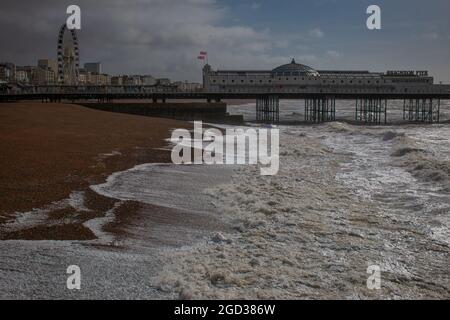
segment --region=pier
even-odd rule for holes
[[[116,108],[125,108],[123,100],[149,100],[163,108],[166,105],[169,113],[178,108],[181,103],[175,109],[166,101],[186,100],[202,100],[206,103],[219,102],[225,100],[240,100],[247,99],[256,101],[256,115],[257,121],[265,123],[279,123],[280,99],[299,100],[299,108],[304,107],[305,114],[304,122],[317,123],[335,121],[337,112],[336,105],[337,100],[349,100],[354,101],[355,109],[355,121],[366,124],[383,124],[388,122],[387,111],[389,107],[388,100],[399,100],[403,102],[403,120],[411,122],[436,123],[440,122],[440,112],[442,100],[450,100],[450,92],[436,92],[432,93],[410,92],[405,93],[367,92],[350,93],[341,91],[333,92],[279,92],[261,93],[251,92],[229,93],[203,92],[184,92],[172,90],[168,91],[146,92],[145,87],[122,88],[94,87],[85,88],[81,87],[50,87],[44,88],[34,88],[33,92],[0,93],[0,102],[10,102],[28,100],[48,103],[64,101],[74,103],[84,104],[88,103],[93,104],[98,108],[103,104],[117,104]]]
[[[161,114],[182,112],[179,107],[172,108],[175,100],[194,101],[203,101],[207,104],[220,103],[224,100],[256,100],[256,118],[258,122],[269,123],[278,123],[280,119],[280,99],[299,100],[299,108],[304,108],[304,121],[308,123],[318,123],[335,121],[337,117],[336,100],[353,100],[355,108],[354,121],[364,124],[386,124],[388,120],[389,101],[396,100],[403,102],[403,119],[410,122],[435,123],[440,121],[441,100],[450,100],[450,85],[435,84],[433,77],[429,76],[427,71],[398,71],[376,72],[348,70],[316,70],[308,66],[297,63],[292,58],[292,62],[278,67],[272,70],[214,70],[207,63],[203,69],[203,88],[193,91],[184,91],[172,84],[138,85],[104,85],[100,86],[90,85],[20,85],[8,84],[0,86],[0,102],[31,100],[46,102],[96,103],[101,108],[128,109],[122,102],[125,100],[152,101],[153,107],[158,106]],[[101,104],[110,105],[114,103],[114,107],[106,107]],[[141,113],[151,113],[148,108]]]

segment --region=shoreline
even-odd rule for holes
[[[68,140],[73,133],[78,141],[78,131],[74,129],[73,121],[56,111],[81,113],[88,116],[77,115],[76,119],[102,123],[102,130],[113,117],[113,123],[121,125],[121,131],[142,129],[137,135],[146,137],[144,145],[131,145],[128,140],[123,149],[101,150],[100,157],[93,157],[93,164],[102,164],[94,174],[80,176],[82,187],[70,189],[65,195],[66,189],[58,190],[63,195],[56,199],[51,191],[41,195],[42,206],[36,208],[32,202],[25,205],[39,209],[18,213],[14,206],[7,216],[4,211],[0,217],[0,268],[2,272],[0,279],[0,299],[9,299],[139,299],[170,299],[175,298],[161,280],[160,275],[166,267],[176,262],[173,258],[173,251],[192,246],[210,237],[212,233],[229,230],[219,217],[144,203],[139,201],[122,200],[97,194],[91,187],[103,183],[114,173],[122,173],[144,164],[169,162],[170,156],[166,140],[172,127],[191,129],[191,124],[174,120],[158,119],[97,111],[74,105],[54,105],[36,104],[31,106],[26,103],[6,106],[15,110],[9,112],[28,120],[20,123],[24,127],[36,127],[32,123],[38,122],[37,127],[41,128],[46,125],[63,122],[65,131],[64,140]],[[65,289],[67,265],[79,265],[83,273],[83,291],[73,291]],[[34,143],[34,139],[18,129],[11,130],[18,121],[9,124],[10,136],[20,137],[25,141]],[[7,150],[18,165],[24,160],[19,148]],[[121,145],[126,137],[107,142],[102,146]],[[77,142],[76,147],[91,145],[88,139]],[[66,143],[57,150],[71,150],[71,144]],[[0,148],[4,145],[7,138],[3,134],[0,139]],[[5,115],[5,105],[0,105],[0,115]],[[20,169],[14,172],[2,171],[2,175],[18,173]],[[117,138],[118,131],[106,134]],[[32,115],[22,116],[25,111],[31,111]],[[43,111],[46,116],[38,116]],[[85,137],[89,132],[82,132]],[[69,153],[73,158],[75,153]]]
[[[0,146],[4,151],[0,160],[2,169],[0,185],[0,240],[96,240],[96,235],[84,225],[89,220],[101,217],[114,206],[117,201],[97,194],[89,189],[91,185],[102,183],[113,173],[123,171],[144,163],[164,163],[170,161],[170,153],[164,150],[172,128],[191,128],[190,124],[186,122],[96,111],[81,106],[68,104],[24,103],[0,104],[0,113],[3,123],[0,129]],[[19,215],[21,219],[20,224],[14,219]]]
[[[175,299],[184,292],[194,299],[371,299],[446,298],[449,294],[446,281],[448,238],[448,189],[443,188],[449,180],[447,172],[449,144],[441,137],[449,128],[427,127],[417,131],[407,128],[398,130],[382,127],[362,128],[342,123],[330,123],[322,126],[321,130],[306,126],[281,128],[281,163],[279,175],[262,178],[255,166],[232,168],[231,179],[217,180],[226,176],[222,169],[206,166],[174,166],[158,162],[132,166],[96,181],[92,179],[87,190],[71,192],[69,198],[52,205],[51,214],[55,221],[72,219],[92,232],[79,241],[84,231],[59,229],[60,225],[41,230],[29,229],[35,240],[48,240],[49,235],[63,237],[70,241],[0,241],[0,268],[6,272],[0,279],[1,297],[40,297],[100,298]],[[73,264],[82,265],[86,286],[78,296],[64,289],[65,273],[60,271]],[[383,272],[383,291],[376,292],[366,289],[367,265],[379,265]],[[33,212],[28,216],[17,217],[17,228],[33,216],[35,222],[44,227],[50,221],[44,212]],[[103,155],[101,160],[125,157],[124,153],[113,151]],[[39,270],[39,280],[34,282],[31,273]],[[28,235],[10,233],[20,240]],[[136,149],[148,155],[150,149]],[[158,148],[157,154],[163,159],[164,153]],[[64,205],[75,211],[66,212]],[[23,278],[16,279],[17,271]],[[435,157],[426,157],[437,151]]]

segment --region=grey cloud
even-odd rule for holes
[[[45,57],[54,58],[58,28],[65,20],[67,16],[65,12],[68,5],[73,4],[80,5],[82,12],[82,29],[79,33],[81,61],[102,61],[105,71],[112,74],[127,73],[153,74],[157,76],[168,76],[181,80],[190,79],[201,80],[201,64],[196,59],[200,50],[208,50],[212,62],[225,67],[266,67],[286,62],[289,57],[281,58],[273,54],[274,48],[286,47],[288,42],[279,36],[275,37],[267,30],[257,30],[244,25],[227,25],[223,23],[228,17],[228,10],[212,0],[100,0],[57,1],[43,0],[38,2],[22,1],[12,1],[2,5],[0,16],[0,41],[7,44],[0,54],[0,60],[8,60],[23,64],[35,64],[37,59]],[[313,56],[309,53],[298,53],[309,59]]]

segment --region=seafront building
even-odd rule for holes
[[[35,73],[33,79],[33,83],[39,85],[52,85],[57,83],[56,74],[50,67],[46,68],[38,67],[35,69]]]
[[[16,81],[25,84],[29,84],[33,83],[33,79],[34,79],[37,67],[35,66],[17,66],[16,68],[17,72],[16,77]],[[17,76],[20,72],[21,76]],[[23,74],[26,74],[26,76],[23,76]]]
[[[22,70],[16,70],[16,74],[15,79],[18,83],[28,84],[30,81],[28,77],[28,73],[26,71]]]
[[[263,93],[268,92],[280,93],[299,92],[326,92],[326,90],[339,90],[350,93],[375,91],[398,92],[406,92],[412,87],[418,89],[423,88],[424,94],[434,82],[433,77],[429,76],[427,71],[396,71],[378,72],[343,70],[316,70],[308,66],[297,63],[293,58],[291,63],[280,66],[272,70],[214,70],[208,63],[203,70],[203,82],[205,91],[210,92],[230,93],[251,92]]]
[[[8,62],[2,62],[4,63],[0,63],[0,80],[4,81],[5,82],[9,82],[14,81],[15,78],[16,68],[15,64]]]
[[[158,78],[157,80],[157,84],[160,85],[164,86],[171,85],[171,80],[168,78]]]
[[[42,68],[43,69],[49,69],[52,71],[56,74],[57,74],[58,70],[58,65],[56,60],[50,59],[41,59],[39,60],[38,61],[38,67]]]
[[[123,77],[121,76],[112,76],[111,81],[111,85],[116,86],[122,86],[123,84]]]
[[[149,75],[145,75],[141,77],[141,79],[142,85],[147,86],[151,86],[155,85],[157,81],[156,80],[153,76]]]
[[[84,68],[86,71],[87,72],[94,74],[100,74],[102,73],[101,62],[90,62],[84,64]]]
[[[138,86],[142,85],[141,76],[137,75],[127,75],[123,76],[123,85],[132,86]]]
[[[174,82],[173,84],[179,91],[186,92],[199,92],[203,89],[203,85],[200,83],[195,83],[186,81],[182,82],[183,81],[177,81],[179,82]]]

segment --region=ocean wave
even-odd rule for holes
[[[406,133],[393,131],[388,131],[383,133],[383,141],[391,141],[399,137],[404,137]]]
[[[443,190],[450,193],[450,160],[442,159],[432,152],[423,148],[413,139],[405,135],[406,136],[397,137],[391,155],[392,157],[396,158],[396,163],[421,180],[427,182],[434,182],[440,183]]]
[[[354,133],[357,129],[356,127],[347,123],[341,122],[330,122],[332,123],[328,123],[327,126],[332,129],[332,130],[337,132]]]

